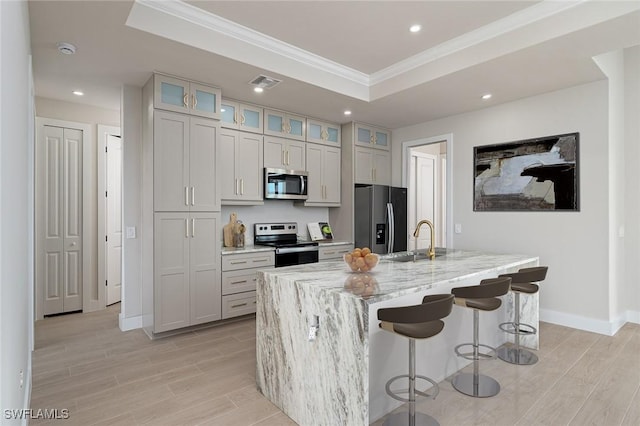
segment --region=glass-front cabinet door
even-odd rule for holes
[[[217,88],[164,75],[156,74],[154,77],[154,108],[195,115],[207,118],[220,119],[220,111],[221,91]]]
[[[389,141],[390,139],[389,132],[381,130],[375,129],[374,134],[374,145],[376,145],[376,147],[380,147],[382,148],[389,149]]]
[[[234,102],[223,99],[221,103],[221,123],[222,127],[237,129],[238,127],[238,117],[237,119],[238,103]]]
[[[265,109],[264,111],[265,119],[265,125],[264,134],[282,137],[304,141],[306,132],[306,119],[303,117],[290,114],[285,112]]]
[[[373,138],[373,132],[371,128],[367,126],[359,125],[359,123],[356,127],[356,143],[360,145],[367,146],[371,145]]]
[[[263,133],[263,108],[256,106],[245,104],[239,104],[239,129],[247,131],[257,133]]]
[[[390,150],[390,141],[391,139],[390,132],[386,130],[372,127],[367,125],[357,124],[355,126],[355,135],[356,145],[365,146],[386,150]]]
[[[328,145],[339,146],[341,141],[340,134],[340,126],[336,124],[332,124],[311,119],[307,119],[307,129],[306,140],[309,142],[319,143]]]

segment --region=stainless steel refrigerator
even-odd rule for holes
[[[355,247],[368,247],[375,253],[382,254],[407,250],[407,189],[403,188],[380,185],[365,185],[357,184],[355,188],[355,212],[354,217]]]

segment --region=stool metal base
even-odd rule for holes
[[[409,425],[422,426],[440,426],[439,422],[434,418],[424,413],[416,412],[414,419],[411,419],[411,416],[409,412],[400,412],[390,416],[384,421],[383,426],[405,426]]]
[[[488,376],[480,374],[476,376],[472,373],[460,373],[452,378],[452,386],[458,391],[464,394],[474,397],[482,397],[480,398],[496,396],[500,390],[500,384],[494,379]]]
[[[522,348],[508,347],[502,346],[497,351],[498,357],[502,360],[508,362],[512,364],[521,365],[532,365],[538,362],[538,358],[537,355],[530,351]]]

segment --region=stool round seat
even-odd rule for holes
[[[538,267],[522,268],[517,273],[501,274],[500,277],[508,277],[512,279],[511,290],[514,294],[514,321],[506,322],[499,325],[502,330],[506,332],[514,335],[515,345],[514,347],[503,346],[497,350],[498,357],[504,361],[514,364],[521,365],[530,365],[534,364],[538,361],[538,357],[533,352],[520,347],[520,336],[536,334],[538,330],[531,325],[520,322],[520,294],[534,294],[539,291],[539,287],[536,283],[545,279],[548,270],[548,266],[536,266]]]
[[[416,413],[415,408],[416,396],[435,399],[439,392],[438,384],[432,379],[415,373],[415,340],[432,337],[440,333],[444,327],[442,319],[450,314],[455,296],[449,294],[425,295],[421,304],[401,307],[381,308],[377,312],[380,328],[409,339],[409,374],[396,376],[387,381],[385,388],[388,395],[395,399],[409,404],[409,413],[396,413],[385,420],[384,425],[411,425],[434,426],[440,425],[434,418],[424,413]],[[428,393],[415,389],[415,379],[425,380],[432,385],[432,392]],[[408,379],[408,389],[390,389],[394,382],[403,378]],[[400,394],[408,394],[407,398],[401,397]]]
[[[494,311],[500,307],[502,303],[500,297],[508,293],[511,283],[511,277],[499,277],[495,278],[482,280],[479,285],[453,288],[451,293],[455,296],[454,303],[459,306],[473,309],[473,342],[460,344],[455,347],[455,352],[459,356],[473,361],[473,373],[458,373],[452,380],[452,386],[458,391],[464,394],[475,397],[490,397],[498,394],[500,390],[500,385],[495,379],[479,373],[479,360],[494,359],[496,355],[496,349],[490,346],[479,343],[479,311]],[[470,347],[471,352],[462,352],[463,347]],[[486,348],[489,352],[480,352],[480,348]]]

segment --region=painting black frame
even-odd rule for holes
[[[474,147],[474,157],[473,162],[474,168],[473,179],[474,183],[473,210],[477,212],[488,211],[569,211],[576,212],[580,211],[579,182],[579,132],[569,133]],[[532,176],[531,182],[553,181],[554,204],[552,205],[543,199],[526,197],[522,192],[517,193],[486,195],[481,189],[492,176],[480,178],[486,170],[491,170],[496,161],[502,167],[503,162],[512,158],[547,154],[552,156],[553,152],[558,152],[559,157],[565,161],[558,161],[550,165],[533,163],[529,166],[522,168],[520,176]],[[493,183],[500,188],[499,180],[503,179],[501,168],[499,176]],[[558,151],[552,151],[553,147]],[[529,154],[522,154],[529,151]],[[545,147],[549,148],[546,152]]]

